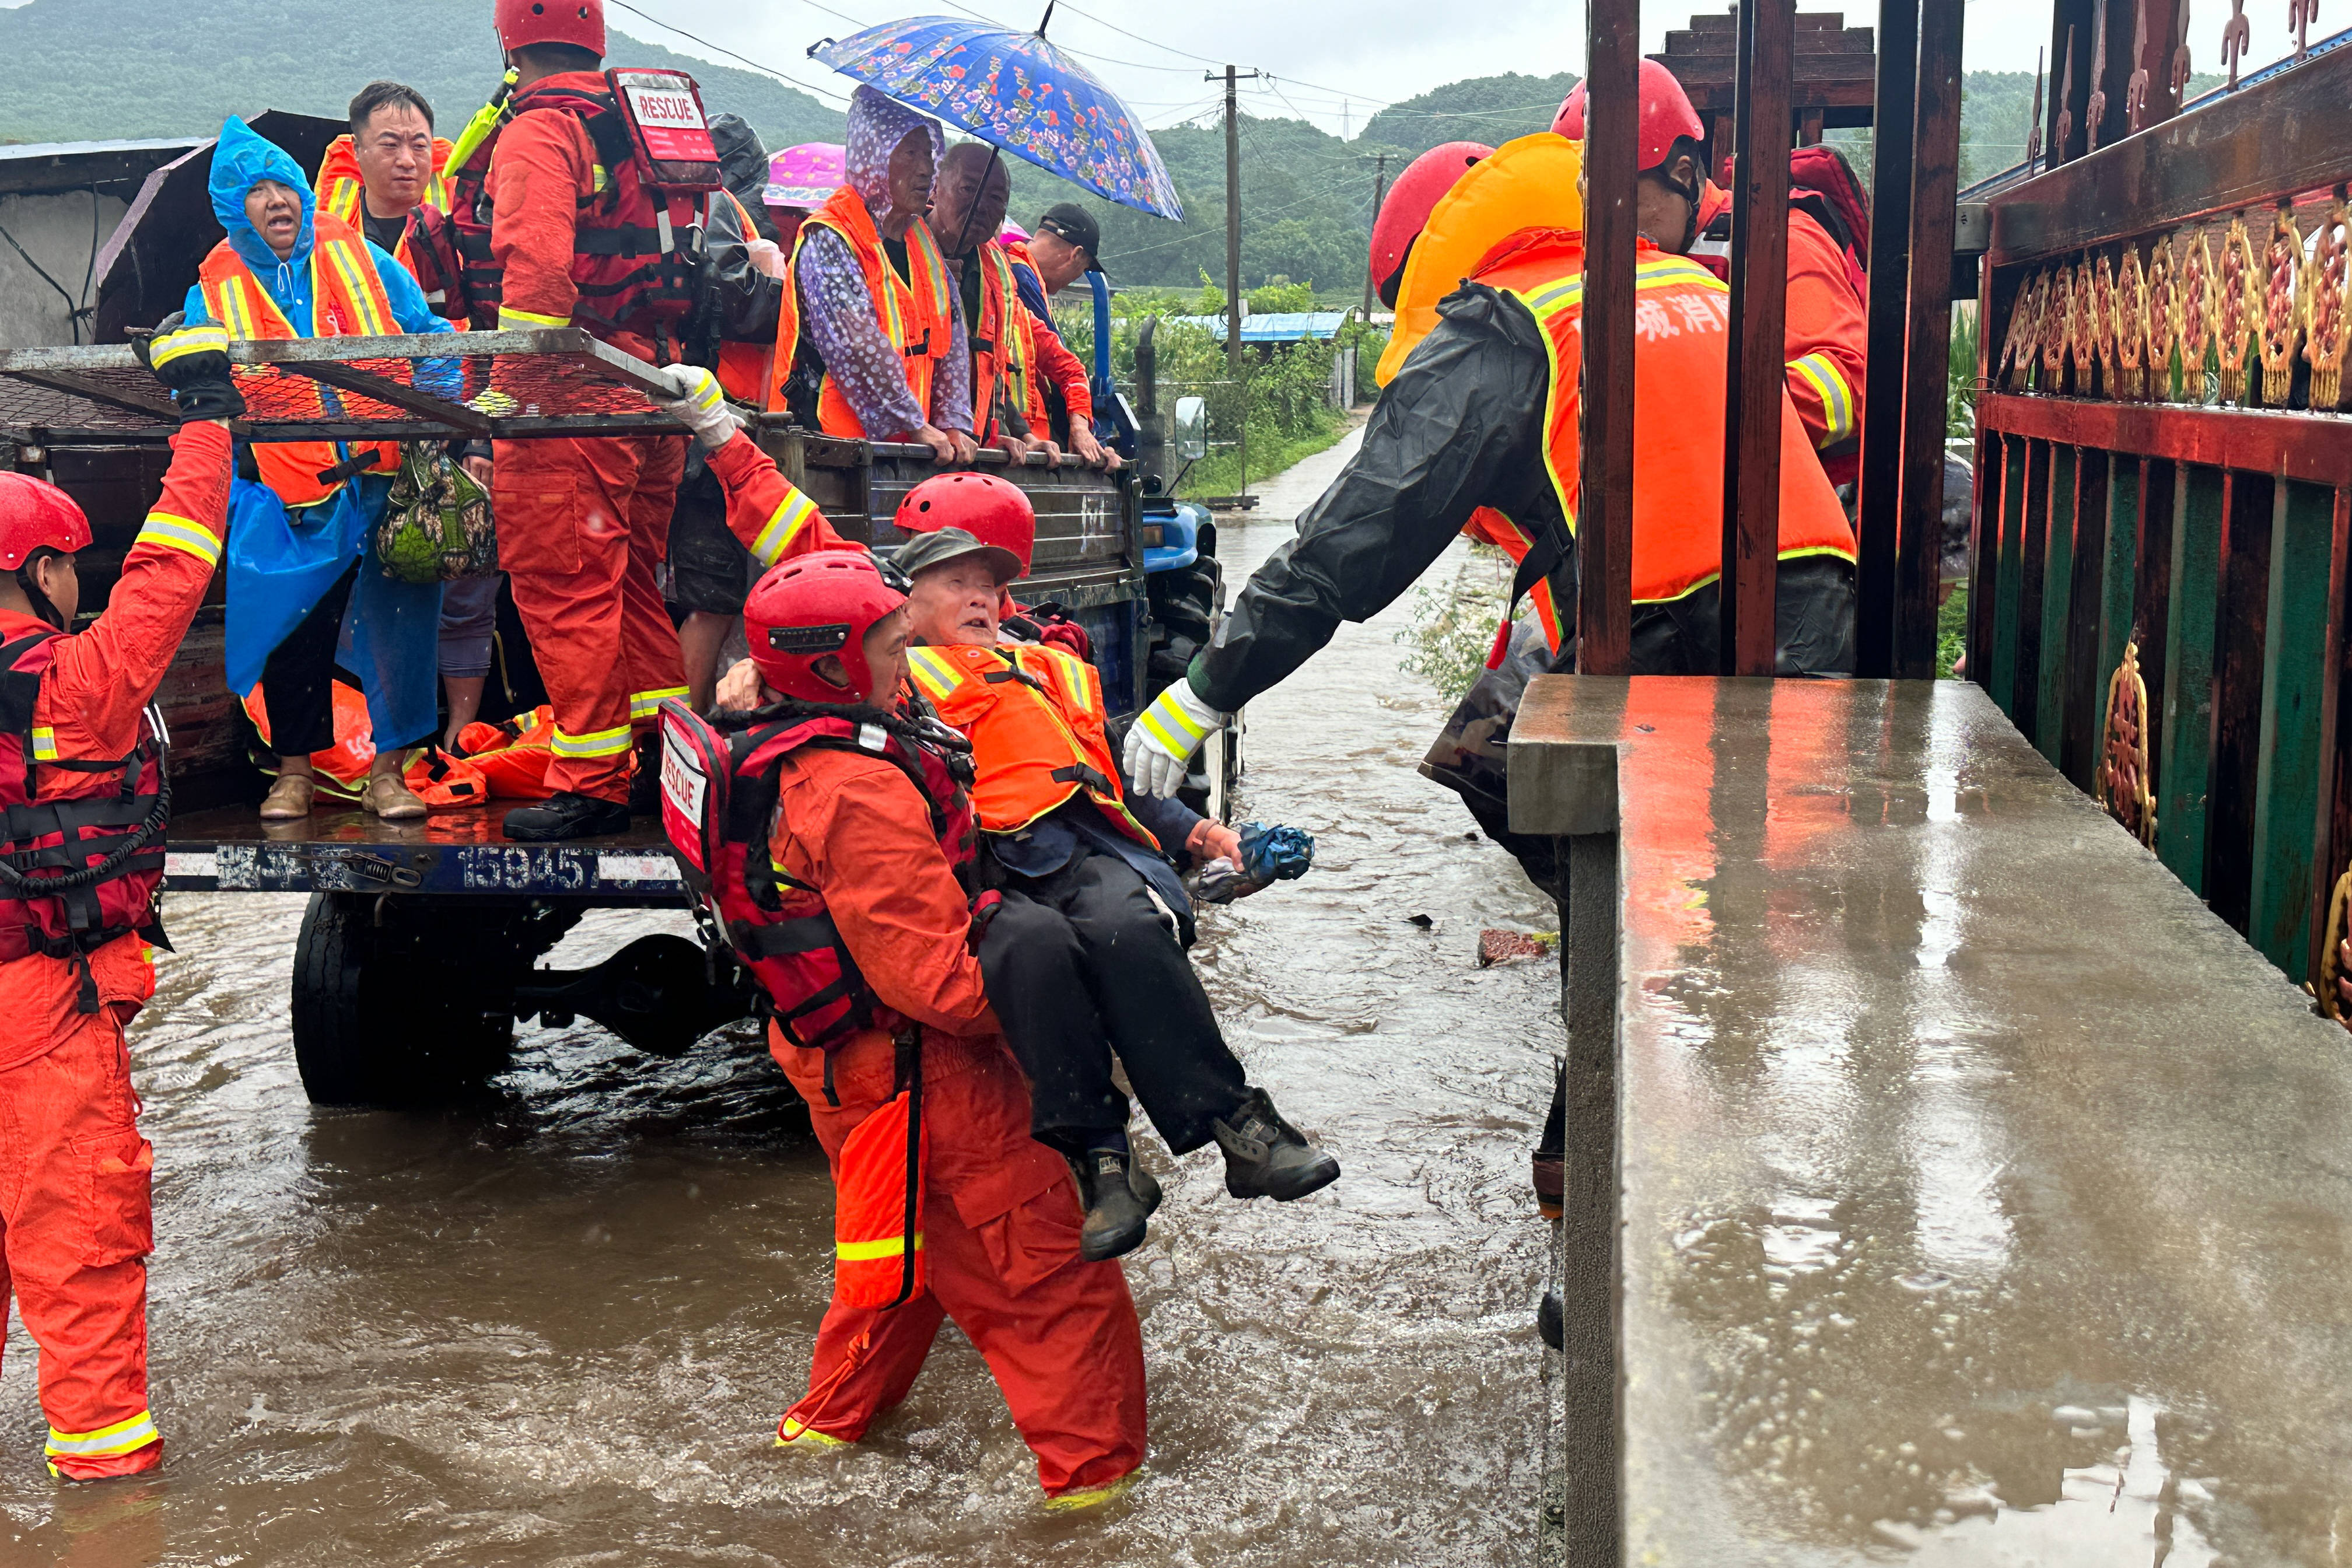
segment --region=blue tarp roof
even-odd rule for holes
[[[1244,343],[1262,342],[1274,343],[1333,338],[1349,313],[1335,311],[1271,313],[1244,316],[1242,324],[1242,340]],[[1221,343],[1225,337],[1226,319],[1222,316],[1180,316],[1166,318],[1173,322],[1208,329]]]

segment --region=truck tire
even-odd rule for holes
[[[306,1093],[314,1104],[339,1108],[425,1104],[505,1069],[513,1035],[511,913],[498,909],[458,914],[442,906],[423,921],[414,900],[392,900],[382,895],[314,892],[297,939],[290,1008],[294,1050]]]

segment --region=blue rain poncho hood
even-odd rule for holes
[[[261,279],[306,266],[314,245],[316,201],[299,164],[286,152],[259,135],[236,115],[226,120],[211,162],[208,187],[213,212],[240,258]],[[301,205],[299,226],[293,251],[283,263],[247,217],[245,204],[247,194],[262,180],[276,181],[297,192]]]

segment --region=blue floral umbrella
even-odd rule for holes
[[[1181,221],[1181,204],[1156,147],[1118,97],[1040,33],[1021,32],[971,19],[929,16],[886,24],[812,49],[812,57],[902,103],[950,123],[1119,205]]]

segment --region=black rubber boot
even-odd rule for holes
[[[1119,1257],[1139,1246],[1146,1237],[1148,1217],[1159,1205],[1161,1194],[1158,1183],[1136,1163],[1131,1153],[1100,1147],[1068,1159],[1085,1211],[1081,1235],[1081,1258],[1087,1261],[1099,1261]]]
[[[1559,1219],[1563,1212],[1564,1181],[1565,1059],[1560,1060],[1557,1072],[1555,1095],[1545,1121],[1540,1140],[1532,1156],[1531,1170],[1532,1182],[1540,1214],[1547,1219]]]
[[[1244,1199],[1264,1194],[1284,1203],[1304,1196],[1335,1182],[1341,1173],[1336,1158],[1312,1144],[1281,1117],[1264,1090],[1254,1088],[1241,1106],[1227,1119],[1213,1122],[1213,1131],[1225,1156],[1228,1194]]]
[[[510,811],[503,820],[502,830],[506,839],[523,842],[549,842],[625,832],[629,826],[630,808],[625,802],[606,801],[563,790],[543,802]]]
[[[662,752],[660,732],[657,729],[639,738],[635,749],[635,762],[627,805],[632,816],[656,814],[660,808],[659,781]]]

